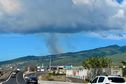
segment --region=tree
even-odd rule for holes
[[[121,63],[122,63],[123,75],[124,76],[126,77],[126,61],[122,61]]]
[[[122,66],[126,66],[126,62],[124,61],[120,62],[124,65]]]
[[[92,68],[110,68],[112,63],[111,59],[103,56],[94,56],[96,57],[92,57],[87,59],[83,61],[83,65],[84,67],[89,69]]]
[[[109,73],[103,70],[105,69],[102,68],[110,68],[112,63],[111,59],[104,56],[94,56],[96,57],[91,57],[83,61],[83,67],[90,69],[90,73],[88,75],[88,79],[91,79],[97,76],[102,75],[109,75]]]

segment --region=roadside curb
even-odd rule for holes
[[[66,82],[54,81],[39,81],[38,80],[39,84],[91,84],[89,83],[78,83]]]

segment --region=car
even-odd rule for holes
[[[24,78],[26,81],[29,77],[28,76],[24,76]]]
[[[90,83],[93,84],[126,84],[125,80],[123,80],[125,79],[119,76],[99,76],[95,77]]]
[[[37,77],[33,76],[30,76],[32,77],[28,77],[26,80],[26,83],[29,84],[38,84],[38,80]]]
[[[11,78],[15,78],[16,76],[16,72],[12,72],[11,77]]]

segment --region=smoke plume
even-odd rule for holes
[[[50,54],[57,54],[62,52],[63,50],[59,43],[59,40],[56,34],[46,34],[45,37],[46,35],[46,40],[45,38],[46,44],[47,46]]]

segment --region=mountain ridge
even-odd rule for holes
[[[121,55],[125,56],[126,50],[126,46],[113,45],[109,45],[109,46],[97,48],[89,50],[87,50],[76,52],[71,52],[58,54],[54,55],[40,56],[29,55],[29,56],[22,57],[11,60],[5,61],[0,62],[0,65],[14,64],[21,65],[27,65],[32,63],[36,65],[42,65],[40,64],[49,65],[50,58],[51,56],[52,64],[53,65],[81,65],[82,61],[83,61],[88,58],[94,56],[105,56],[109,57],[113,59],[116,59],[113,57],[117,57],[116,58],[120,55]]]

